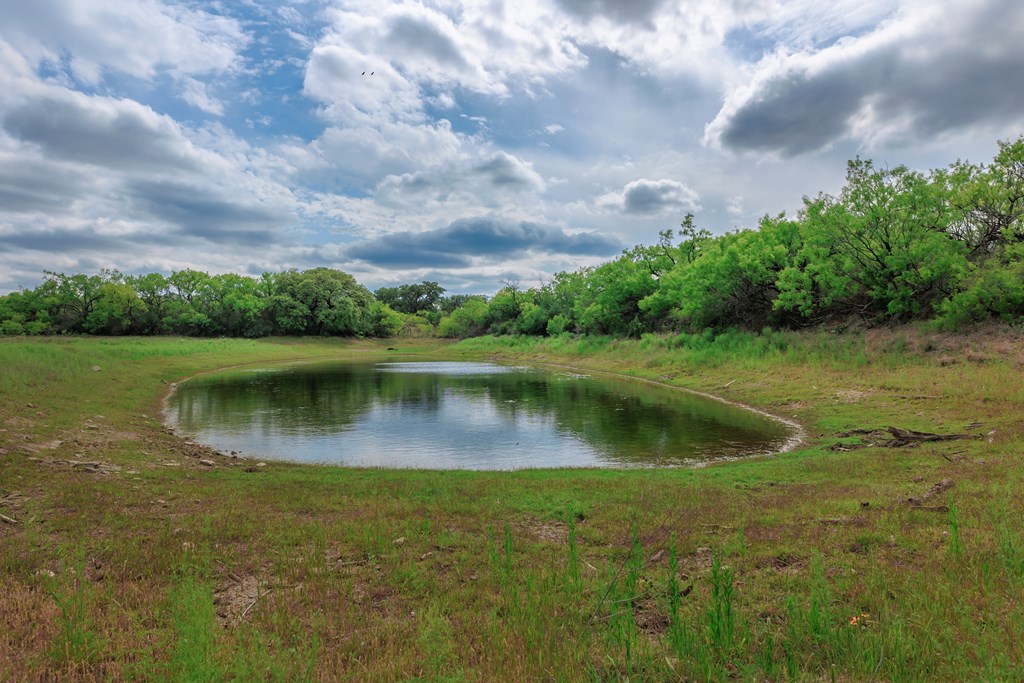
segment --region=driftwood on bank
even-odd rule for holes
[[[841,438],[856,436],[873,437],[878,440],[862,444],[847,444],[837,443],[830,447],[832,451],[846,451],[875,446],[891,448],[899,448],[918,445],[922,443],[960,440],[969,439],[979,439],[983,437],[975,434],[936,434],[894,427],[889,427],[885,429],[856,429],[836,434]]]

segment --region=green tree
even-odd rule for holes
[[[317,335],[361,336],[372,333],[374,322],[370,312],[374,296],[350,275],[342,271],[326,268],[315,268],[304,271],[291,270],[277,275],[277,290],[270,304],[279,328],[282,332]]]
[[[417,284],[405,284],[394,287],[382,287],[373,292],[376,298],[398,312],[409,314],[414,314],[424,312],[433,312],[439,309],[445,290],[437,282],[429,281],[424,281]]]
[[[946,231],[955,214],[941,186],[902,166],[877,171],[871,162],[857,159],[848,163],[847,181],[839,197],[820,195],[813,200],[806,199],[801,216],[803,243],[801,252],[780,278],[780,308],[800,311],[804,316],[818,321],[828,315],[856,313],[894,319],[928,316],[936,303],[952,293],[967,270],[965,247]]]
[[[452,338],[462,338],[482,334],[487,324],[489,309],[488,304],[483,297],[472,297],[456,308],[449,314],[441,319],[438,326],[438,334],[443,337]]]
[[[692,261],[682,260],[660,280],[658,290],[640,303],[640,308],[670,327],[685,327],[691,329],[738,327],[757,329],[780,322],[782,314],[776,308],[779,275],[792,261],[802,245],[800,225],[781,216],[762,218],[759,230],[742,230],[712,239],[704,236],[702,247]]]

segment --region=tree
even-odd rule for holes
[[[350,275],[342,271],[322,267],[300,272],[293,269],[280,274],[277,278],[277,289],[271,305],[280,330],[284,332],[317,335],[359,336],[373,333],[373,320],[370,310],[374,296]]]
[[[375,298],[398,312],[409,314],[414,314],[426,311],[432,312],[437,310],[446,290],[436,282],[424,281],[418,284],[405,284],[394,287],[382,287],[374,292]]]
[[[438,334],[443,337],[452,338],[462,338],[482,334],[487,324],[489,308],[487,303],[483,297],[471,297],[448,315],[442,318],[438,326]]]
[[[902,166],[877,171],[871,162],[858,159],[849,162],[846,184],[838,198],[822,194],[813,200],[807,199],[800,217],[804,242],[793,264],[781,276],[781,308],[796,309],[809,318],[818,319],[826,315],[856,313],[893,319],[928,316],[936,303],[951,293],[968,269],[963,244],[951,238],[947,230],[955,215],[941,188],[921,174]]]

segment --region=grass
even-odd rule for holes
[[[907,330],[838,335],[811,333],[647,336],[639,340],[499,338],[449,344],[436,341],[101,339],[0,339],[0,512],[14,522],[0,524],[0,680],[786,680],[1004,680],[1017,678],[1024,652],[1024,539],[1021,456],[1023,395],[1019,333],[996,329],[966,337]],[[214,456],[167,433],[160,420],[161,397],[173,381],[219,367],[300,359],[384,355],[387,344],[422,356],[562,364],[621,373],[712,393],[802,422],[809,437],[799,449],[782,455],[693,470],[463,472],[397,471],[251,463]],[[890,426],[942,433],[971,431],[985,438],[889,449],[843,431]],[[906,503],[947,477],[954,488],[917,506]],[[99,462],[98,471],[71,462]]]

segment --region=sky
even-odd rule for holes
[[[432,279],[453,293],[492,293],[506,280],[533,287],[557,272],[600,263],[679,224],[687,212],[713,233],[756,226],[761,215],[798,212],[803,196],[840,190],[847,160],[859,155],[882,165],[935,169],[959,159],[990,162],[1000,141],[1024,134],[1024,3],[1017,0],[424,0],[186,1],[144,0],[0,0],[0,293],[40,284],[45,271],[92,274],[105,267],[132,274],[186,269],[247,274],[325,266],[346,270],[370,288]]]

